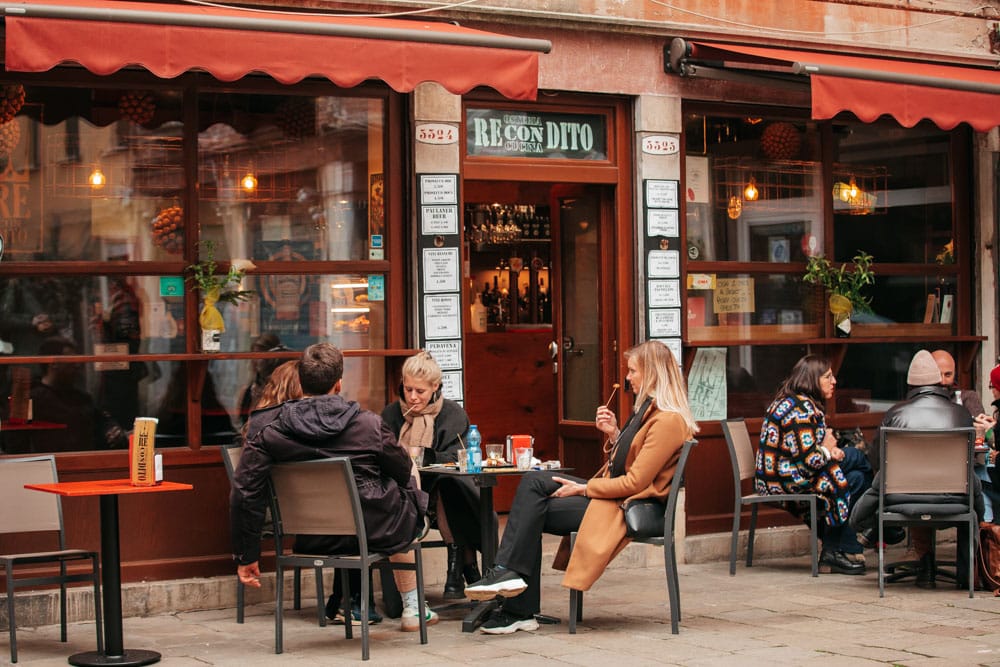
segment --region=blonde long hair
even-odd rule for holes
[[[677,361],[668,347],[657,341],[646,341],[624,352],[625,359],[635,359],[638,369],[642,375],[642,386],[633,388],[636,395],[636,410],[646,396],[652,397],[657,409],[666,412],[674,412],[682,417],[689,431],[686,437],[698,432],[699,428],[689,406],[685,381]]]

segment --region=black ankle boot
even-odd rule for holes
[[[464,592],[464,584],[462,576],[462,567],[461,548],[456,544],[452,543],[447,545],[448,557],[448,567],[443,596],[446,599],[462,599],[465,597]]]

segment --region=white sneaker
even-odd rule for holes
[[[405,607],[402,613],[400,630],[404,632],[415,632],[419,630],[419,618],[417,610],[412,607]],[[439,621],[438,614],[425,605],[426,609],[426,626],[436,625]]]

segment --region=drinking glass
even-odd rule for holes
[[[460,448],[456,450],[458,470],[463,473],[467,472],[467,450],[464,448]]]
[[[518,470],[528,470],[532,467],[533,452],[533,448],[529,447],[523,447],[515,449],[516,465]]]

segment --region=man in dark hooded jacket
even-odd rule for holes
[[[300,361],[299,378],[306,397],[252,413],[246,431],[244,448],[234,477],[231,498],[231,522],[234,553],[240,579],[244,584],[259,587],[259,564],[261,531],[267,502],[267,485],[271,464],[338,456],[350,457],[360,497],[367,533],[368,546],[372,551],[393,554],[408,546],[423,531],[428,495],[420,490],[411,474],[411,459],[379,416],[340,396],[343,371],[343,354],[330,343],[319,343],[306,348]],[[395,571],[396,583],[404,602],[401,630],[418,630],[415,572]],[[336,553],[356,549],[353,538],[334,536],[312,536],[297,538],[295,550],[306,553]],[[394,555],[393,560],[412,562],[413,553]],[[425,611],[429,624],[437,622],[437,615],[429,609]]]

